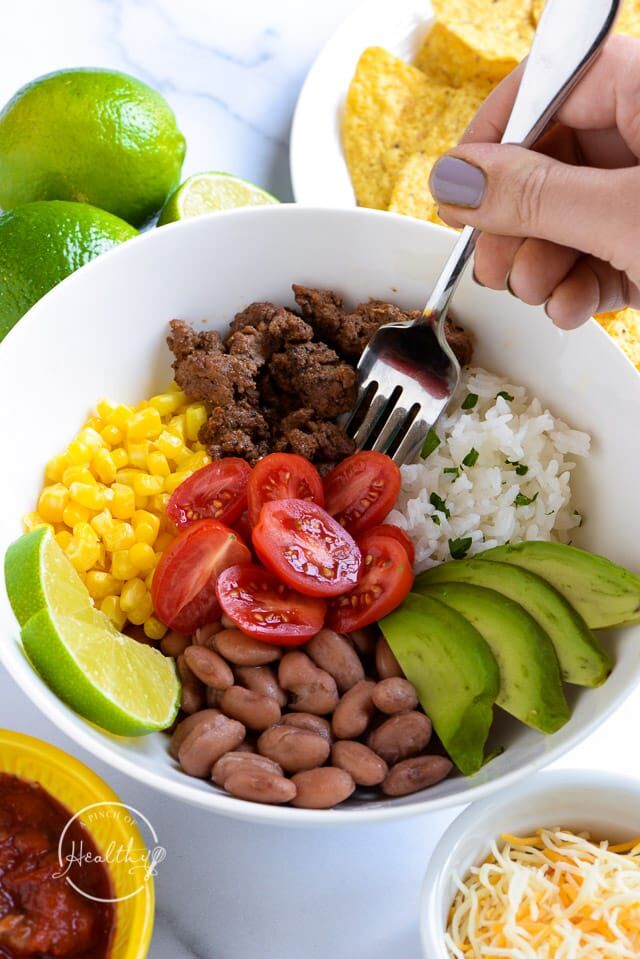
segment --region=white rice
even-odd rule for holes
[[[435,429],[441,443],[423,462],[402,467],[402,488],[398,504],[387,520],[405,529],[415,543],[417,572],[452,558],[450,541],[470,539],[470,543],[458,543],[458,551],[470,556],[498,545],[529,540],[555,540],[569,542],[572,530],[581,524],[581,517],[571,503],[571,477],[575,458],[589,455],[590,435],[573,429],[552,414],[522,388],[476,367],[464,371],[459,398]],[[461,406],[470,393],[478,397],[475,407],[465,410]],[[474,449],[478,454],[475,465],[464,466],[462,461]],[[497,395],[506,392],[513,400]],[[523,497],[533,502],[524,506]],[[444,470],[459,470],[459,475]],[[447,517],[442,502],[451,515]]]

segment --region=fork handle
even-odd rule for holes
[[[553,0],[547,0],[525,66],[515,102],[501,141],[529,147],[537,140],[563,101],[597,56],[614,22],[622,0]],[[420,320],[430,322],[432,317],[438,316],[436,334],[441,345],[445,349],[444,323],[451,298],[474,251],[479,231],[465,226],[433,290]]]

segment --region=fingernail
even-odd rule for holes
[[[439,203],[470,208],[477,208],[482,202],[486,187],[486,178],[484,172],[478,167],[456,157],[446,156],[438,160],[431,171],[430,186],[432,194]]]
[[[514,297],[517,297],[512,287],[511,282],[511,273],[509,273],[506,278],[505,283],[506,290]]]

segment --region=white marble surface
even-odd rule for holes
[[[216,818],[174,802],[118,774],[78,749],[35,709],[6,674],[0,671],[0,726],[20,730],[53,742],[89,763],[125,800],[141,809],[152,821],[169,853],[157,881],[158,907],[151,959],[383,959],[419,959],[417,912],[420,881],[430,849],[453,813],[351,830],[274,830]],[[208,169],[228,170],[259,183],[283,199],[291,199],[287,160],[287,139],[293,106],[306,70],[327,36],[355,4],[355,0],[325,0],[314,4],[293,0],[59,0],[22,0],[3,13],[3,50],[0,71],[0,102],[4,102],[21,84],[48,71],[68,66],[93,65],[125,69],[159,88],[172,104],[189,145],[184,173]],[[640,708],[637,696],[561,764],[631,772]]]

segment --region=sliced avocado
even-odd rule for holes
[[[463,583],[443,583],[425,587],[421,594],[438,600],[460,613],[477,629],[489,646],[497,662],[500,675],[500,690],[496,704],[522,722],[546,734],[554,733],[570,719],[570,710],[563,691],[558,658],[550,638],[538,624],[521,606],[494,590]]]
[[[484,763],[484,748],[493,717],[493,706],[499,692],[500,680],[496,661],[489,647],[477,630],[456,611],[432,598],[410,594],[400,608],[382,620],[379,625],[407,677],[415,686],[421,703],[450,757],[464,775],[473,775]]]
[[[606,680],[612,668],[612,661],[582,618],[564,597],[543,579],[533,573],[513,565],[470,558],[441,564],[424,572],[417,577],[413,587],[414,592],[421,593],[423,587],[445,582],[463,582],[495,590],[517,603],[536,620],[538,624],[548,635],[554,645],[564,681],[578,685],[592,687],[600,685]]]
[[[574,547],[555,542],[534,541],[494,548],[481,554],[482,559],[512,564],[536,574],[546,580],[567,599],[592,629],[610,627],[640,622],[640,576],[602,557]]]

